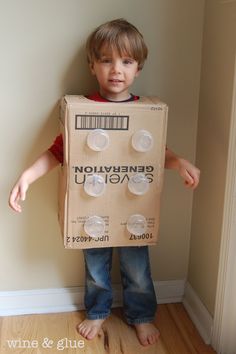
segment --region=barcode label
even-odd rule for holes
[[[129,124],[129,116],[125,116],[97,115],[75,115],[75,129],[86,130],[94,129],[115,130],[128,130]]]

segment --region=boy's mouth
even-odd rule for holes
[[[122,80],[116,79],[109,79],[109,82],[117,83],[124,82]]]

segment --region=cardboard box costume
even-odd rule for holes
[[[101,247],[153,245],[157,243],[159,225],[160,205],[160,198],[162,187],[164,166],[168,107],[156,97],[142,97],[137,101],[122,103],[98,102],[92,101],[82,96],[66,96],[62,99],[60,120],[63,139],[64,161],[60,174],[59,220],[64,241],[64,246],[71,249]]]

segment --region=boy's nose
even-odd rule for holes
[[[112,70],[117,73],[121,72],[121,63],[118,61],[114,61],[112,66]]]

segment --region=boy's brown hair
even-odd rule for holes
[[[101,55],[101,51],[102,47],[106,46],[113,50],[117,50],[120,56],[127,55],[134,59],[138,62],[138,67],[140,71],[143,67],[143,66],[148,54],[148,50],[142,35],[135,26],[131,24],[124,19],[116,19],[105,23],[101,25],[92,32],[88,38],[86,44],[87,58],[90,65],[95,60],[99,60]]]

